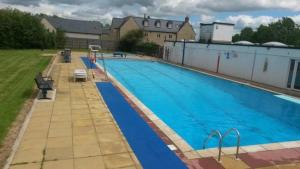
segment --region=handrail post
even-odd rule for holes
[[[239,157],[238,158],[239,153],[240,143],[240,135],[239,131],[235,128],[231,128],[225,132],[222,137],[222,144],[224,139],[224,138],[233,131],[236,133],[237,139],[237,143],[236,148],[237,146],[236,152],[236,156],[235,154],[237,160]]]
[[[208,137],[206,139],[203,144],[203,149],[205,149],[206,145],[211,138],[216,135],[217,136],[219,137],[219,143],[218,147],[219,151],[218,156],[218,162],[222,161],[221,160],[221,155],[222,143],[222,139],[223,141],[221,133],[217,130],[212,130]]]
[[[105,80],[108,81],[108,77],[105,63],[103,53],[101,53],[102,64],[103,66],[105,76]]]

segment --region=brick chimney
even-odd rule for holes
[[[185,18],[185,22],[189,22],[189,17],[187,15]]]

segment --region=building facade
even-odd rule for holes
[[[153,42],[163,47],[165,40],[173,41],[190,40],[195,40],[196,34],[192,26],[189,22],[189,18],[187,16],[184,21],[169,20],[159,19],[153,19],[149,17],[136,17],[130,16],[122,18],[113,18],[110,28],[104,28],[100,22],[92,21],[87,21],[67,19],[62,18],[58,17],[51,17],[47,16],[42,19],[42,23],[48,30],[55,33],[58,29],[64,31],[66,39],[65,48],[88,48],[88,45],[101,45],[102,49],[112,50],[116,49],[120,39],[131,30],[143,30],[144,37],[143,40],[145,42]]]
[[[57,17],[51,17],[47,16],[49,17],[44,17],[41,21],[42,24],[51,32],[56,32],[58,29],[63,31],[65,35],[66,39],[65,47],[68,48],[78,48],[76,49],[84,48],[88,48],[88,45],[100,45],[105,49],[112,49],[114,44],[110,37],[110,33],[109,29],[105,29],[100,22],[94,21],[90,21],[76,20],[68,19]]]
[[[201,23],[200,26],[200,40],[201,42],[210,43],[231,43],[234,29],[234,24],[229,23],[213,22],[214,23],[207,24]]]
[[[159,19],[154,19],[146,16],[142,17],[137,17],[130,16],[123,18],[113,18],[111,26],[111,37],[117,42],[127,33],[132,30],[143,30],[144,35],[143,42],[153,42],[163,47],[165,40],[195,40],[196,34],[192,26],[189,22],[189,18],[187,16],[184,21],[169,20]]]

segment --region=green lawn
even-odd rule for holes
[[[34,78],[37,72],[44,70],[51,60],[51,56],[42,56],[43,53],[49,52],[50,51],[30,50],[0,50],[0,146],[9,129],[10,126],[15,119],[23,105],[26,99],[28,99],[32,94],[34,85]]]

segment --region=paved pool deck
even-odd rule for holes
[[[142,167],[136,156],[132,150],[98,91],[95,82],[103,80],[103,75],[100,71],[96,71],[94,80],[91,75],[87,82],[73,82],[73,72],[75,68],[86,68],[80,58],[84,53],[72,52],[72,63],[61,63],[58,56],[50,73],[55,81],[56,95],[54,101],[35,101],[28,119],[24,126],[24,134],[22,131],[13,152],[11,158],[8,168],[13,169],[102,169],[138,169]],[[196,153],[192,152],[184,152],[178,148],[173,152],[184,161],[189,168],[194,169],[248,169],[252,168],[261,169],[300,169],[300,149],[294,146],[273,150],[271,145],[267,150],[256,152],[252,152],[242,153],[239,160],[235,160],[233,155],[224,151],[222,155],[222,162],[218,163],[215,157],[207,157],[207,153],[215,154],[215,152]],[[127,97],[127,101],[136,109],[148,124],[162,139],[167,144],[173,144],[172,140],[161,131],[153,121],[145,116],[141,110]],[[248,148],[254,151],[253,147]]]
[[[109,169],[113,168],[138,169],[142,167],[132,152],[132,150],[113,119],[97,89],[95,83],[90,79],[86,82],[73,82],[73,72],[75,68],[85,68],[79,56],[83,53],[72,53],[72,63],[61,63],[58,56],[50,73],[55,82],[56,96],[54,101],[36,101],[32,108],[31,116],[23,136],[21,137],[20,142],[9,166],[10,169]]]

